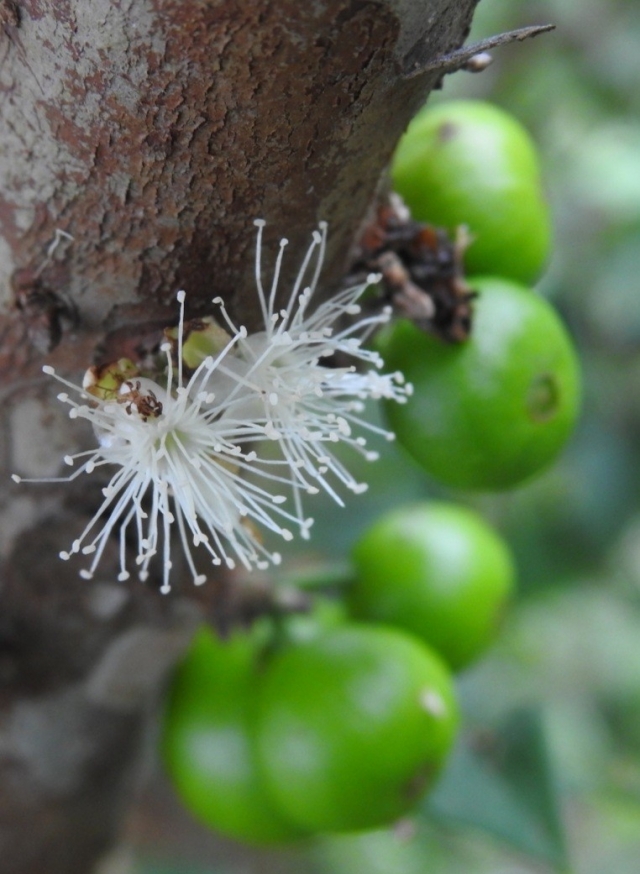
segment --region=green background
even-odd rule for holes
[[[261,854],[207,834],[192,822],[157,776],[131,825],[125,870],[143,874],[290,874],[544,874],[550,872],[637,874],[640,855],[640,161],[640,5],[623,0],[481,0],[471,39],[534,23],[555,22],[555,33],[494,51],[495,63],[480,75],[457,73],[432,100],[476,97],[493,100],[525,123],[538,143],[555,225],[555,252],[539,288],[562,312],[580,349],[585,375],[585,410],[577,432],[557,465],[533,484],[499,497],[454,496],[482,510],[501,530],[517,555],[520,597],[496,647],[458,681],[468,730],[436,793],[415,820],[392,831],[317,841],[307,849]],[[365,497],[353,496],[346,511],[327,501],[314,526],[311,561],[331,548],[330,560],[341,561],[364,526],[384,509],[424,496],[452,497],[436,487],[394,448],[384,446],[384,460],[356,472],[371,484]]]

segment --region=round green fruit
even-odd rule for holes
[[[460,344],[448,345],[422,331],[406,320],[399,320],[382,331],[376,341],[389,370],[401,370],[415,390],[405,405],[385,403],[385,412],[399,442],[429,474],[445,484],[466,489],[495,490],[511,488],[544,469],[557,455],[571,433],[579,410],[580,390],[579,367],[573,344],[555,310],[547,301],[514,282],[492,277],[470,279],[468,284],[480,294],[475,301],[472,337]]]
[[[513,561],[505,543],[478,513],[461,506],[442,502],[433,502],[406,506],[385,515],[369,528],[354,547],[353,556],[356,569],[356,578],[349,594],[349,604],[352,614],[359,619],[390,624],[411,632],[428,643],[456,670],[465,666],[482,653],[495,638],[513,589],[515,576]]]
[[[447,228],[451,233],[460,225],[466,225],[474,238],[465,256],[467,272],[494,274],[529,283],[537,278],[547,259],[550,241],[550,220],[548,208],[543,196],[536,150],[527,132],[518,121],[494,105],[480,101],[454,101],[427,108],[414,119],[398,147],[392,167],[393,184],[411,210],[414,218]]]
[[[348,618],[347,609],[342,599],[325,597],[315,595],[311,601],[308,612],[293,613],[287,616],[281,624],[278,645],[283,646],[288,643],[299,644],[310,640],[323,634],[328,630],[343,624]]]
[[[307,643],[281,650],[266,668],[260,693],[258,747],[266,784],[283,813],[303,829],[331,832],[358,830],[389,824],[408,811],[432,781],[448,753],[457,727],[457,710],[450,674],[439,656],[416,639],[398,630],[348,624]]]
[[[258,676],[255,662],[260,649],[255,633],[235,634],[227,640],[218,640],[209,630],[202,630],[197,636],[186,659],[178,670],[171,688],[165,714],[161,747],[166,769],[186,807],[205,824],[231,837],[254,844],[282,843],[301,837],[301,830],[292,824],[278,811],[264,786],[257,764],[254,739],[254,714]]]

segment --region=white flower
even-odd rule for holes
[[[373,461],[379,454],[368,449],[363,431],[394,437],[363,418],[365,400],[383,398],[404,402],[412,390],[400,374],[380,374],[381,356],[362,345],[372,330],[389,319],[389,310],[352,320],[362,312],[358,301],[368,283],[347,289],[312,310],[311,301],[319,279],[326,243],[326,223],[315,232],[285,306],[276,308],[279,275],[286,241],[282,239],[268,296],[262,285],[261,254],[263,222],[259,219],[255,271],[264,330],[249,336],[245,328],[234,326],[220,298],[215,298],[230,334],[215,328],[208,339],[202,332],[195,347],[216,353],[204,358],[188,379],[183,378],[184,291],[178,292],[180,318],[177,333],[177,373],[168,342],[160,347],[166,356],[167,376],[162,385],[148,378],[116,373],[115,388],[97,391],[88,381],[80,388],[57,375],[51,366],[42,369],[80,396],[76,401],[66,391],[57,397],[70,406],[69,417],[88,419],[98,440],[97,448],[64,457],[66,463],[77,468],[68,476],[27,481],[35,482],[66,482],[105,466],[115,467],[98,510],[61,559],[80,552],[93,557],[81,576],[92,578],[111,535],[117,531],[120,549],[120,581],[130,577],[126,564],[126,534],[132,530],[137,544],[138,577],[147,579],[151,557],[161,552],[163,571],[162,592],[170,590],[172,532],[176,526],[193,580],[198,585],[206,579],[196,569],[190,546],[203,546],[214,564],[263,568],[280,561],[280,555],[263,547],[258,530],[261,526],[291,541],[290,524],[306,539],[313,519],[304,518],[302,496],[324,490],[342,506],[339,484],[354,492],[365,491],[331,449],[342,442]],[[265,437],[279,447],[278,458],[270,457],[260,449]],[[363,374],[343,362],[345,355],[369,367]],[[290,510],[284,507],[290,494],[294,504]],[[313,263],[310,283],[304,284]]]
[[[63,392],[58,399],[71,406],[70,417],[90,420],[99,443],[98,448],[64,458],[71,467],[79,460],[83,462],[70,476],[30,481],[45,482],[69,481],[107,464],[117,467],[103,493],[105,499],[83,531],[61,558],[66,559],[78,551],[93,557],[89,568],[80,572],[87,579],[93,576],[113,529],[119,530],[120,554],[120,581],[129,577],[125,559],[127,530],[132,527],[136,534],[138,575],[145,580],[151,558],[161,549],[163,561],[163,592],[169,591],[171,531],[176,524],[194,583],[201,584],[206,578],[196,572],[190,544],[207,549],[214,564],[234,567],[236,559],[246,566],[266,567],[269,562],[280,563],[279,553],[268,553],[251,530],[253,522],[279,533],[286,541],[292,539],[292,533],[275,519],[288,520],[303,528],[309,522],[292,516],[280,506],[287,498],[268,492],[242,476],[256,462],[256,451],[243,448],[256,442],[259,436],[252,425],[228,415],[228,404],[215,398],[215,373],[247,331],[239,328],[216,358],[207,357],[183,385],[182,352],[185,294],[179,291],[180,317],[178,340],[178,371],[175,375],[168,343],[161,347],[166,354],[168,371],[164,386],[144,377],[124,381],[118,393],[101,400],[58,376],[50,366],[42,369],[80,395],[80,404]],[[290,480],[261,467],[259,475],[279,485],[290,485]]]
[[[263,428],[265,437],[277,442],[293,473],[296,516],[301,517],[301,492],[313,493],[323,489],[341,506],[344,502],[334,487],[336,480],[355,493],[365,491],[366,485],[358,482],[332,452],[331,447],[338,443],[346,443],[370,460],[376,460],[378,453],[368,450],[362,431],[376,432],[391,440],[394,435],[371,424],[362,417],[365,399],[386,398],[403,403],[412,390],[400,374],[379,374],[383,361],[376,352],[364,347],[363,343],[374,329],[389,320],[390,309],[360,319],[345,327],[341,322],[362,312],[358,301],[367,285],[380,277],[370,276],[367,283],[350,288],[312,309],[311,302],[318,283],[326,245],[326,223],[322,222],[313,237],[285,306],[279,308],[276,303],[279,275],[287,239],[282,239],[269,294],[265,293],[262,282],[261,256],[263,221],[257,220],[258,233],[255,268],[257,289],[265,327],[263,331],[239,338],[234,355],[227,358],[219,369],[238,381],[227,399],[230,404],[237,398],[235,416],[246,415]],[[376,368],[360,374],[354,366],[325,366],[333,356],[343,359],[345,355]],[[224,319],[234,334],[238,331],[225,310],[223,301],[217,297]],[[308,285],[303,286],[315,257]]]

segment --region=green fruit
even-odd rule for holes
[[[349,605],[356,618],[393,625],[414,633],[441,654],[453,669],[461,669],[484,651],[495,638],[514,584],[514,567],[507,545],[477,512],[454,504],[434,502],[407,506],[386,514],[367,530],[355,546],[353,553],[357,576],[349,595]]]
[[[266,790],[257,766],[254,739],[254,713],[257,681],[256,659],[259,649],[255,634],[237,634],[222,642],[206,629],[197,635],[186,659],[177,672],[171,688],[163,725],[162,747],[163,759],[170,777],[187,808],[207,825],[229,836],[254,844],[280,843],[299,838],[302,831],[280,814]]]
[[[435,777],[452,743],[457,723],[457,709],[449,672],[438,656],[416,639],[392,628],[345,625],[307,643],[285,649],[276,655],[266,669],[261,689],[258,746],[266,784],[284,814],[302,828],[321,831],[347,831],[387,825],[409,810]]]
[[[465,256],[467,272],[494,274],[529,283],[537,278],[547,259],[550,241],[550,217],[542,192],[536,150],[526,130],[511,116],[495,106],[479,101],[454,101],[427,108],[414,119],[398,147],[392,167],[394,185],[412,211],[414,218],[447,228],[451,232],[464,223],[475,237]]]
[[[468,280],[472,288],[477,290],[472,336],[461,344],[447,345],[402,319],[380,333],[377,343],[389,370],[401,370],[414,387],[414,394],[405,405],[385,403],[385,413],[400,443],[429,474],[447,485],[469,489],[498,490],[509,488],[538,473],[556,457],[572,430],[579,410],[579,368],[574,347],[559,317],[549,303],[526,288],[504,279],[487,277]]]
[[[312,601],[308,612],[293,613],[286,617],[282,624],[279,645],[284,645],[288,642],[296,644],[305,642],[321,635],[331,628],[344,624],[347,618],[347,611],[343,600],[336,598],[321,597],[315,596]]]

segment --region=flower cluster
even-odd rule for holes
[[[389,318],[388,310],[354,320],[361,312],[358,301],[367,284],[352,287],[314,309],[311,305],[323,262],[327,227],[322,222],[313,237],[285,306],[278,297],[278,282],[286,241],[282,239],[269,291],[263,287],[261,263],[263,221],[258,220],[255,272],[264,329],[252,335],[232,321],[220,297],[213,300],[220,312],[214,342],[200,336],[200,355],[187,355],[184,326],[184,291],[177,292],[181,313],[174,344],[168,340],[160,348],[166,362],[166,376],[158,382],[138,373],[131,361],[113,364],[106,380],[97,377],[95,369],[88,370],[81,388],[65,380],[50,367],[42,368],[67,388],[57,399],[70,406],[69,417],[88,419],[99,443],[94,449],[65,457],[65,462],[76,469],[68,476],[36,481],[65,482],[103,466],[116,469],[103,491],[104,501],[63,559],[77,552],[91,556],[89,567],[80,574],[91,579],[113,532],[118,532],[120,549],[120,580],[127,580],[126,539],[129,528],[136,534],[138,577],[146,579],[152,556],[162,552],[163,592],[170,591],[172,529],[176,526],[194,584],[206,581],[196,568],[191,546],[206,548],[214,565],[264,568],[280,561],[280,554],[266,549],[258,532],[264,527],[290,541],[296,533],[307,539],[312,521],[303,514],[303,497],[325,491],[341,506],[340,485],[358,494],[367,487],[356,481],[331,449],[343,442],[373,461],[378,455],[368,449],[363,430],[393,437],[364,419],[364,400],[383,397],[404,403],[411,390],[400,374],[381,374],[382,359],[362,344],[371,331]],[[342,363],[346,357],[365,366],[364,373]],[[262,452],[265,441],[273,443],[277,452]]]

